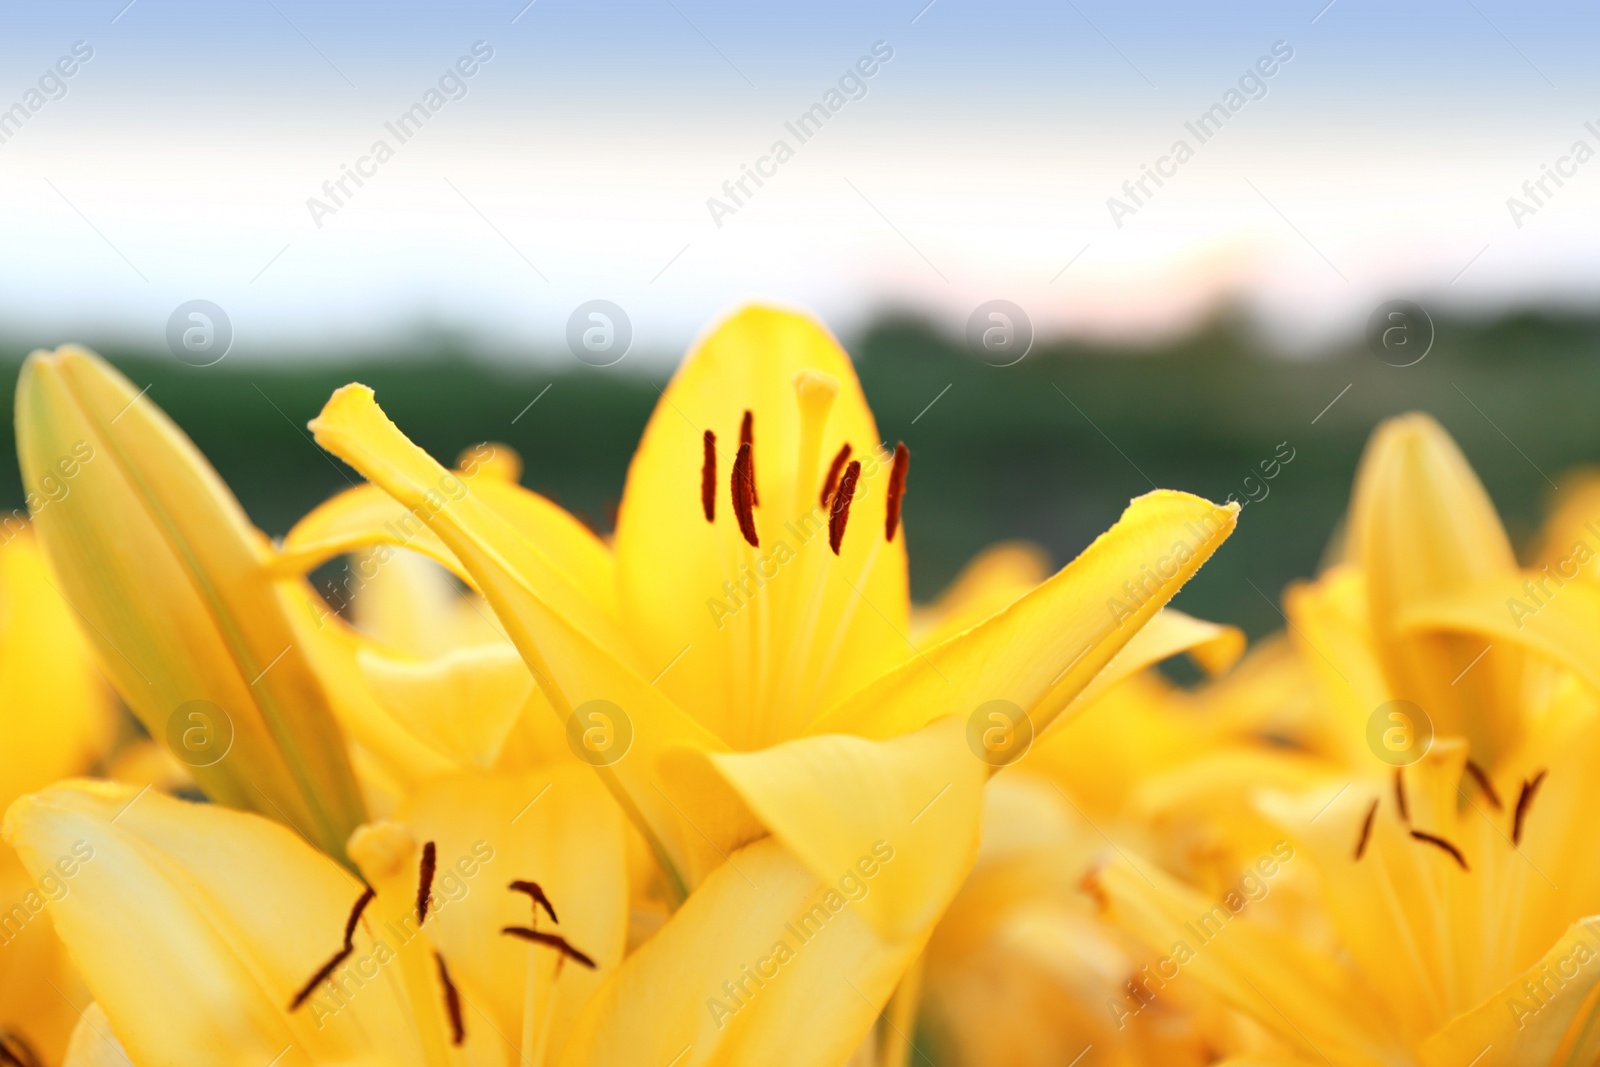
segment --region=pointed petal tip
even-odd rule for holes
[[[752,303],[738,307],[727,316],[717,319],[690,347],[690,355],[714,346],[714,342],[733,337],[806,337],[809,343],[819,343],[842,350],[842,346],[827,327],[817,318],[802,310],[771,304]],[[831,379],[837,388],[837,380],[826,374],[818,374],[818,379]]]
[[[54,349],[40,348],[31,352],[26,359],[25,363],[48,363],[85,362],[104,363],[103,359],[90,349],[78,343],[68,342]]]
[[[455,469],[468,476],[484,476],[495,481],[513,485],[519,484],[524,465],[520,453],[510,445],[497,441],[484,441],[463,449],[456,458]]]
[[[73,778],[63,780],[35,793],[26,794],[16,799],[6,811],[0,823],[0,837],[9,845],[16,847],[25,822],[48,809],[75,811],[81,814],[97,814],[112,817],[149,788],[100,779]]]
[[[317,416],[308,423],[308,428],[315,433],[326,427],[329,421],[348,409],[358,409],[367,405],[375,405],[375,391],[360,382],[352,382],[336,389],[330,396]]]
[[[1210,509],[1217,518],[1225,523],[1229,532],[1235,527],[1242,506],[1236,501],[1229,501],[1219,504],[1187,491],[1157,488],[1131,499],[1128,506],[1124,511],[1125,515],[1137,505],[1148,502],[1157,503],[1179,503],[1187,505],[1198,505]]]

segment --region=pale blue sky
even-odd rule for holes
[[[288,346],[321,352],[438,322],[483,334],[511,352],[558,348],[568,313],[586,298],[615,299],[633,316],[641,350],[675,351],[721,309],[755,297],[811,306],[844,331],[884,304],[910,305],[959,323],[981,299],[1015,298],[1047,329],[1127,333],[1178,327],[1222,297],[1239,295],[1293,340],[1355,330],[1374,300],[1404,293],[1474,304],[1594,297],[1600,162],[1581,168],[1517,227],[1505,202],[1590,132],[1600,19],[1591,5],[1465,0],[1400,4],[1353,0],[1228,5],[924,1],[760,6],[693,0],[329,4],[290,0],[96,2],[0,7],[0,112],[20,102],[79,40],[94,54],[1,145],[0,330],[41,342],[115,334],[158,342],[170,309],[190,298],[213,299],[234,317],[241,356]],[[1114,220],[1107,205],[1280,40],[1295,51],[1252,100],[1131,215]],[[708,205],[880,40],[894,52],[850,101],[719,226]],[[358,160],[477,41],[495,50],[451,100],[334,212],[314,220],[306,201]]]

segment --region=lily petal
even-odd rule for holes
[[[97,1004],[91,1003],[85,1010],[73,1033],[63,1061],[63,1067],[125,1067],[132,1062],[112,1031],[109,1021]]]
[[[1498,645],[1522,648],[1564,665],[1600,691],[1600,583],[1579,580],[1556,588],[1541,574],[1511,574],[1489,578],[1450,595],[1415,603],[1396,619],[1398,628],[1405,633],[1447,630],[1472,635]],[[1543,598],[1530,597],[1527,585],[1545,581]]]
[[[465,646],[428,660],[386,655],[375,647],[362,648],[357,654],[358,669],[377,701],[399,722],[430,747],[462,765],[487,769],[495,763],[507,738],[534,692],[534,681],[517,650],[508,643]]]
[[[968,747],[965,720],[950,718],[903,736],[881,742],[847,735],[810,736],[755,752],[716,754],[708,757],[764,824],[819,880],[836,880],[883,841],[893,847],[897,861],[885,866],[858,907],[876,930],[888,940],[905,940],[926,933],[955,892],[976,857],[983,785],[991,768]]]
[[[1002,609],[1048,578],[1051,572],[1049,556],[1042,547],[1027,541],[1007,541],[988,546],[972,558],[934,602],[913,612],[911,635],[918,644],[925,646],[936,644],[981,622]]]
[[[408,509],[377,485],[367,484],[342,491],[306,515],[283,540],[280,568],[304,574],[332,557],[379,545],[408,549],[430,557],[472,585],[474,579],[414,509]],[[610,550],[583,524],[553,502],[502,477],[503,470],[475,458],[469,462],[470,469],[456,468],[459,479],[472,485],[476,500],[511,524],[551,562],[551,566],[609,616],[616,616],[615,567]],[[499,450],[506,446],[480,446]]]
[[[1246,640],[1244,632],[1236,627],[1208,622],[1168,607],[1160,610],[1116,653],[1105,667],[1073,700],[1073,706],[1085,708],[1115,685],[1145,669],[1181,653],[1187,653],[1212,677],[1220,675],[1233,666],[1245,652]]]
[[[54,585],[31,529],[21,528],[0,547],[0,724],[4,729],[5,744],[0,746],[0,807],[22,794],[83,772],[110,748],[116,727],[110,689],[103,680],[75,616]]]
[[[1157,490],[1133,500],[1117,523],[1056,575],[990,619],[925,652],[918,651],[822,716],[809,732],[851,732],[879,738],[906,732],[944,715],[968,716],[988,700],[1008,700],[1026,711],[1036,734],[1042,733],[1103,668],[1165,604],[1235,528],[1238,504],[1219,506],[1186,493]]]
[[[653,938],[633,953],[596,996],[579,1021],[562,1061],[563,1067],[636,1067],[640,1064],[708,1065],[761,1064],[765,1067],[833,1067],[847,1060],[874,1022],[923,942],[887,942],[873,932],[842,879],[849,873],[870,896],[874,881],[900,860],[898,850],[868,854],[870,876],[853,867],[826,883],[770,838],[741,849],[715,871]]]
[[[1584,965],[1600,956],[1600,917],[1590,916],[1575,922],[1542,958],[1510,981],[1478,1007],[1456,1018],[1421,1045],[1421,1061],[1428,1067],[1445,1067],[1473,1062],[1485,1067],[1528,1067],[1546,1065],[1592,1063],[1600,1053],[1600,967]],[[1552,995],[1547,987],[1552,976],[1560,974],[1561,988]],[[1536,989],[1542,1000],[1529,995]]]

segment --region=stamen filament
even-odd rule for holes
[[[435,950],[434,956],[436,960],[439,978],[443,987],[446,1010],[450,1022],[452,1046],[460,1047],[464,1041],[464,1027],[459,992],[451,979],[443,956]]]
[[[311,978],[296,994],[291,1002],[289,1009],[291,1013],[301,1007],[319,985],[331,975],[354,951],[353,937],[362,914],[366,908],[376,896],[376,891],[368,885],[353,907],[344,930],[342,946]]]
[[[1379,804],[1378,800],[1374,798],[1363,822],[1360,836],[1354,852],[1354,859],[1359,862],[1363,857],[1369,842]]]

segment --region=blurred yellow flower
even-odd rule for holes
[[[0,807],[62,778],[87,773],[112,747],[116,727],[110,692],[98,672],[72,612],[56,590],[30,528],[19,525],[0,546],[0,750]],[[66,855],[63,868],[41,872],[36,884],[9,847],[0,847],[0,1046],[25,1063],[27,1053],[51,1063],[59,1061],[78,1015],[73,1000],[82,1000],[82,984],[52,930],[55,905],[69,892],[83,852]]]
[[[1600,1052],[1594,1013],[1600,970],[1600,872],[1585,844],[1599,797],[1591,770],[1600,753],[1600,700],[1573,652],[1598,633],[1583,616],[1584,576],[1573,574],[1534,634],[1519,626],[1506,601],[1543,571],[1520,572],[1488,496],[1449,437],[1425,416],[1407,416],[1379,427],[1361,465],[1342,559],[1313,584],[1290,589],[1287,600],[1292,635],[1327,710],[1315,737],[1327,755],[1300,783],[1257,775],[1248,783],[1257,814],[1317,876],[1312,893],[1323,921],[1251,900],[1213,896],[1132,855],[1115,858],[1093,880],[1108,916],[1276,1036],[1292,1052],[1276,1062],[1393,1065],[1592,1063]],[[1571,534],[1571,503],[1558,511],[1550,545]]]

